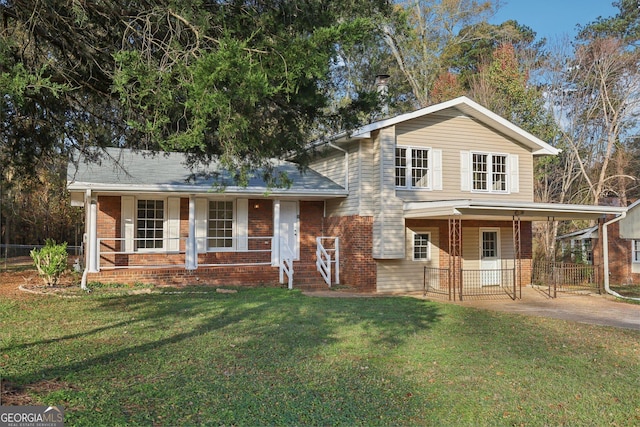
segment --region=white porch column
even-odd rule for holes
[[[188,270],[197,270],[197,252],[196,229],[196,205],[194,196],[189,196],[189,228],[185,251],[185,268]]]
[[[280,261],[280,200],[278,199],[273,201],[273,230],[272,253],[271,255],[272,259],[272,266],[278,266]]]
[[[97,227],[97,196],[92,196],[89,189],[86,194],[89,199],[89,225],[88,248],[88,272],[93,273],[99,272],[98,256],[99,256],[98,252]]]

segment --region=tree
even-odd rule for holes
[[[445,61],[444,52],[469,41],[486,36],[476,33],[460,32],[461,29],[482,21],[494,11],[491,1],[455,0],[420,0],[422,1],[403,2],[395,8],[392,19],[382,25],[384,39],[396,61],[399,71],[411,88],[415,107],[423,107],[433,103],[430,92],[439,75],[448,71],[449,64]]]
[[[600,17],[596,20],[580,28],[578,39],[582,40],[586,40],[598,38],[617,38],[622,40],[624,44],[637,47],[640,40],[640,6],[637,0],[622,0],[611,3],[619,9],[619,13],[612,17]]]
[[[7,102],[4,118],[3,149],[11,154],[24,150],[25,164],[44,151],[63,153],[71,146],[82,149],[111,145],[189,152],[194,162],[218,155],[226,166],[245,177],[248,170],[268,165],[267,159],[299,152],[315,126],[336,127],[370,105],[368,98],[343,106],[338,114],[327,109],[330,95],[322,90],[331,79],[331,63],[335,61],[340,45],[354,45],[373,30],[371,17],[386,11],[387,1],[366,2],[357,0],[329,3],[318,0],[305,1],[231,0],[215,2],[196,0],[140,0],[125,3],[112,0],[96,2],[24,0],[0,3],[5,23],[1,41],[8,63],[24,64],[28,75],[41,76],[42,81],[58,84],[66,90],[57,93],[42,91],[28,95],[23,103]],[[37,118],[26,125],[19,122],[20,116]]]
[[[566,78],[570,84],[566,86],[569,90],[565,92],[572,102],[562,116],[571,117],[573,126],[566,130],[568,146],[579,160],[579,166],[589,191],[589,200],[596,205],[603,196],[614,195],[626,198],[625,183],[633,182],[633,178],[624,172],[623,167],[626,140],[633,135],[640,109],[640,74],[637,69],[640,64],[640,51],[627,49],[621,39],[610,38],[604,39],[597,38],[577,47],[575,60],[566,72]],[[619,168],[615,167],[617,161]]]
[[[509,45],[513,47],[519,66],[529,68],[538,67],[544,57],[542,51],[545,41],[536,41],[536,34],[532,29],[513,20],[509,20],[497,25],[482,22],[462,28],[459,35],[462,42],[449,45],[443,53],[443,60],[451,72],[457,74],[461,85],[470,91],[472,77],[477,75],[486,64],[492,61],[495,50],[502,46]]]

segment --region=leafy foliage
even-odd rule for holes
[[[45,246],[40,249],[33,249],[30,254],[38,273],[47,286],[53,286],[57,284],[60,277],[67,269],[67,261],[68,257],[67,250],[67,243],[56,244],[53,239],[47,239]]]
[[[386,0],[333,2],[288,0],[283,2],[232,0],[217,2],[158,0],[138,0],[123,5],[120,1],[88,2],[57,0],[44,3],[33,0],[0,3],[6,24],[0,38],[2,67],[8,73],[0,83],[17,80],[30,88],[6,99],[5,133],[2,148],[10,159],[20,159],[26,172],[39,155],[52,152],[65,153],[71,145],[86,151],[93,147],[117,146],[189,152],[194,164],[218,155],[225,166],[244,175],[250,169],[269,166],[266,159],[300,153],[313,129],[336,130],[373,106],[374,99],[365,95],[341,107],[339,114],[326,108],[330,103],[331,64],[339,61],[338,52],[360,45],[374,29],[371,17],[386,13]],[[25,121],[20,117],[34,117]]]

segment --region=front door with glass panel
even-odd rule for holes
[[[494,286],[500,284],[500,250],[499,229],[480,229],[480,257],[481,279],[481,286]]]
[[[299,219],[298,221],[299,212],[298,201],[282,201],[280,204],[280,236],[289,247],[294,255],[294,259],[299,260]]]

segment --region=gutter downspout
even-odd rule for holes
[[[625,297],[610,289],[609,284],[609,271],[608,248],[608,225],[610,225],[621,220],[626,217],[627,212],[625,210],[621,215],[610,220],[604,223],[602,231],[603,251],[604,282],[605,291],[610,294],[618,298],[632,300],[636,301],[640,301],[640,298]]]
[[[327,145],[344,153],[345,176],[345,178],[344,187],[347,192],[349,191],[349,159],[348,155],[349,155],[348,151],[328,141]]]

